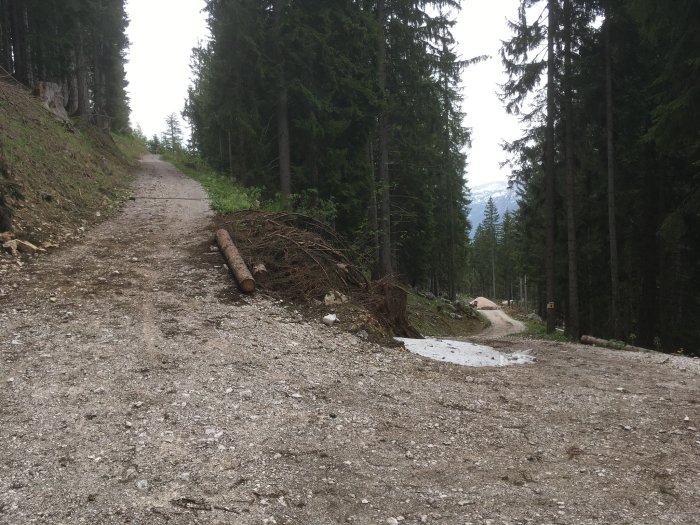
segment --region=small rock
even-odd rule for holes
[[[138,258],[136,257],[132,257],[131,260],[133,262],[138,262]]]
[[[361,502],[363,504],[369,504],[369,501],[366,499],[362,499]]]
[[[138,481],[137,480],[136,486],[138,490],[144,490],[148,489],[148,484],[147,480],[143,479]]]
[[[331,326],[338,321],[336,314],[329,314],[324,317],[323,317],[322,321],[325,325],[330,326]]]
[[[132,428],[133,424],[131,423],[133,422],[127,421],[124,423],[125,427],[130,428]]]
[[[386,523],[389,525],[399,525],[399,521],[395,518],[393,517],[389,517],[388,519],[387,517]]]
[[[527,319],[532,321],[541,322],[543,321],[541,317],[537,314],[535,312],[528,314],[526,317]]]
[[[252,398],[252,391],[250,390],[244,390],[242,391],[241,391],[239,395],[240,395],[241,399],[248,400]]]
[[[369,336],[369,335],[366,330],[361,330],[356,333],[356,334],[360,339],[367,340]]]
[[[55,303],[57,302],[57,298],[55,296],[51,296],[49,299],[50,302]]]
[[[338,291],[330,291],[324,298],[324,303],[326,306],[330,306],[338,304],[344,304],[348,302],[348,297]]]

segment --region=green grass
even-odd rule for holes
[[[5,188],[8,207],[14,214],[12,227],[18,237],[37,243],[50,239],[59,240],[79,226],[98,222],[97,217],[106,218],[119,207],[133,178],[135,159],[127,157],[119,146],[128,144],[128,138],[114,138],[77,119],[68,124],[60,121],[41,105],[39,101],[22,89],[5,86],[4,96],[0,98],[0,190]]]
[[[113,133],[112,136],[118,148],[125,157],[133,161],[139,160],[144,154],[148,153],[146,146],[143,142],[133,135],[128,135]]]
[[[162,155],[162,159],[173,164],[184,173],[202,184],[209,197],[211,206],[214,211],[221,214],[242,210],[258,208],[260,191],[256,188],[246,188],[239,184],[234,182],[228,177],[215,171],[200,160],[184,154],[174,154],[169,152]]]
[[[478,319],[465,317],[461,320],[450,317],[449,307],[442,300],[431,300],[413,293],[408,292],[407,314],[410,324],[423,335],[431,337],[460,337],[478,334],[485,328],[489,326],[489,322],[480,313]]]
[[[521,319],[526,327],[526,331],[518,335],[520,336],[534,339],[563,342],[570,342],[569,337],[564,332],[556,331],[550,334],[546,333],[546,325],[540,322],[522,319]]]

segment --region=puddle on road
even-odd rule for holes
[[[518,364],[530,364],[535,362],[535,357],[526,353],[503,354],[491,347],[459,341],[436,339],[431,338],[421,339],[395,338],[405,344],[406,349],[413,353],[435,360],[473,367],[500,367]]]

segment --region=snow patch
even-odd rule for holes
[[[516,364],[530,364],[535,362],[536,358],[527,352],[508,354],[501,353],[490,347],[466,342],[431,338],[421,339],[395,338],[405,345],[406,349],[413,353],[435,360],[473,367],[501,367]]]

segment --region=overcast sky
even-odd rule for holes
[[[127,68],[132,124],[141,126],[145,134],[149,137],[164,130],[166,116],[174,112],[179,115],[183,108],[191,75],[189,66],[192,48],[207,35],[205,16],[201,11],[204,5],[204,0],[128,0],[127,11],[130,21],[128,32],[131,44]],[[509,36],[505,18],[515,18],[519,0],[464,0],[454,33],[459,43],[459,51],[463,60],[484,54],[492,57],[486,61],[470,67],[463,75],[465,124],[472,129],[472,148],[469,154],[468,182],[471,187],[488,182],[507,179],[508,172],[500,169],[499,164],[505,157],[500,145],[503,141],[517,138],[520,133],[517,119],[506,114],[497,96],[498,86],[505,80],[498,53],[501,41]]]

